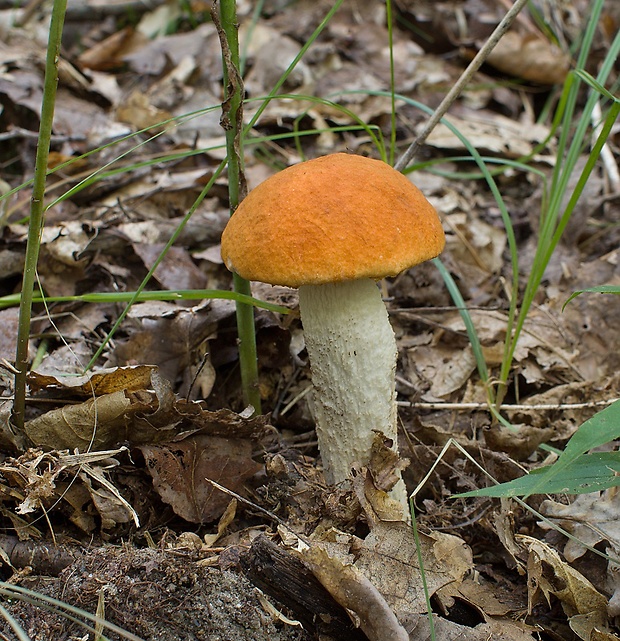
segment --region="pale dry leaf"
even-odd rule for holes
[[[100,470],[87,466],[78,474],[87,490],[101,520],[101,530],[110,530],[119,524],[134,522],[137,528],[141,526],[136,512],[131,506],[121,495],[118,489],[113,486],[108,480],[104,478]],[[92,484],[95,479],[99,482],[96,487]],[[106,485],[99,485],[103,480]]]
[[[30,390],[34,392],[49,389],[62,392],[65,396],[88,398],[124,390],[135,391],[142,389],[150,389],[153,385],[153,378],[156,367],[150,365],[139,365],[122,367],[102,369],[94,373],[90,372],[80,376],[64,376],[40,375],[36,371],[29,374],[28,383]]]
[[[438,401],[444,399],[453,392],[464,387],[476,368],[476,364],[472,349],[468,346],[461,350],[455,350],[451,345],[422,345],[413,347],[407,351],[406,356],[407,367],[406,371],[408,380],[419,390],[429,389],[421,394],[421,399],[428,401]]]
[[[620,494],[615,487],[603,492],[595,492],[578,495],[572,502],[567,505],[551,500],[546,500],[539,506],[542,514],[575,536],[577,540],[570,539],[566,542],[563,552],[566,559],[570,562],[582,556],[587,550],[580,542],[593,547],[605,539],[616,551],[616,555],[620,554]],[[545,530],[550,528],[544,523],[539,523]]]
[[[105,71],[123,64],[123,59],[132,52],[138,50],[146,44],[147,40],[143,35],[138,33],[131,27],[126,27],[113,33],[109,36],[98,42],[80,54],[78,60],[82,68],[100,71]]]
[[[563,83],[570,68],[571,57],[546,38],[532,33],[519,33],[515,31],[509,31],[498,42],[487,58],[487,63],[505,73],[536,83],[554,85]]]
[[[136,90],[130,94],[126,101],[118,106],[116,114],[119,120],[130,125],[140,130],[149,128],[156,131],[159,130],[163,123],[172,117],[171,113],[165,110],[160,109],[153,105],[150,99],[147,95]]]
[[[467,118],[452,116],[446,118],[475,148],[510,158],[517,158],[529,155],[533,152],[534,146],[546,139],[549,132],[545,126],[533,123],[522,123],[489,111],[468,113]],[[444,124],[439,124],[428,137],[426,143],[432,146],[443,149],[466,149],[460,139]]]
[[[402,503],[388,494],[386,490],[377,485],[377,481],[373,477],[373,473],[369,470],[363,468],[356,471],[352,482],[354,492],[369,523],[373,524],[379,520],[388,522],[404,520],[403,509]],[[392,486],[399,478],[393,472],[393,467],[392,472],[387,474],[390,477]]]
[[[90,399],[75,405],[68,405],[48,412],[27,422],[24,429],[29,439],[36,445],[49,449],[67,449],[84,451],[88,449],[102,450],[112,447],[119,443],[132,440],[131,425],[131,415],[155,412],[158,408],[156,394],[143,392],[140,398],[134,393],[120,391]]]
[[[491,619],[487,622],[481,623],[473,627],[454,622],[439,616],[434,616],[434,641],[532,641],[534,629],[530,629],[524,624],[510,620],[500,619]],[[426,641],[432,638],[427,615],[420,615],[412,620],[408,621],[406,626],[412,640],[422,640]]]
[[[355,566],[368,577],[384,596],[389,604],[398,614],[422,613],[426,611],[426,604],[424,594],[420,587],[421,583],[416,544],[411,526],[401,522],[378,522],[357,551]],[[447,534],[435,533],[431,536],[421,536],[422,555],[427,585],[431,595],[439,588],[449,583],[461,581],[463,577],[472,567],[471,552],[461,539]]]
[[[8,360],[10,362],[14,360],[16,352],[19,315],[19,307],[0,310],[0,358]],[[33,347],[32,343],[29,342],[29,352]]]
[[[252,95],[261,95],[265,93],[267,88],[275,85],[297,55],[302,47],[299,43],[278,30],[259,22],[250,28],[251,38],[247,42],[247,51],[252,61],[251,70],[244,81],[245,88]],[[309,84],[312,80],[308,65],[302,60],[288,77],[285,86],[291,88]],[[248,32],[248,28],[240,32],[242,42],[244,34]],[[278,55],[274,56],[273,51],[278,51]]]
[[[152,40],[159,36],[165,35],[169,30],[171,25],[177,23],[181,17],[183,11],[182,6],[175,2],[165,2],[144,13],[137,26],[136,30],[150,40]]]
[[[618,487],[613,487],[601,492],[596,492],[579,495],[568,506],[551,500],[546,500],[541,504],[540,511],[552,522],[556,523],[576,538],[567,539],[563,552],[569,563],[583,556],[587,551],[585,544],[594,547],[603,541],[608,543],[606,550],[607,554],[617,559],[620,555],[620,531],[618,510],[620,506]],[[608,559],[606,587],[611,594],[608,609],[610,616],[617,616],[620,612],[620,575],[618,562]],[[542,521],[539,525],[545,529],[551,527]]]
[[[171,247],[155,270],[154,275],[164,289],[173,290],[189,290],[204,289],[206,284],[206,276],[195,264],[186,249],[179,247]],[[163,244],[145,243],[147,244],[132,244],[133,249],[143,262],[146,268],[150,270],[164,248]]]
[[[477,216],[464,213],[456,213],[447,217],[448,226],[457,231],[457,237],[450,237],[450,253],[461,269],[467,266],[475,266],[485,272],[487,277],[489,273],[498,273],[504,265],[504,252],[507,240],[505,231],[480,220]],[[475,281],[468,280],[470,287]]]
[[[529,550],[528,566],[528,595],[530,611],[543,597],[549,605],[552,596],[559,600],[570,624],[573,617],[577,617],[575,632],[581,633],[580,638],[589,640],[592,629],[606,630],[608,600],[579,572],[560,558],[559,554],[545,543],[531,537],[519,536],[518,540]]]
[[[233,521],[236,515],[237,505],[237,499],[232,498],[230,501],[224,512],[218,521],[217,532],[213,534],[205,534],[203,538],[206,547],[212,547],[215,543],[225,532],[227,528]]]

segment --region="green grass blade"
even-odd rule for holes
[[[488,390],[489,380],[489,374],[482,347],[469,311],[456,283],[448,270],[439,258],[431,260],[440,273],[465,325],[466,330],[475,358],[479,375]]]
[[[101,292],[69,296],[44,296],[39,294],[34,296],[32,303],[77,302],[98,304],[109,303],[156,301],[168,301],[218,299],[231,300],[278,313],[287,314],[290,310],[282,306],[264,301],[232,291],[224,290],[167,290],[163,291],[115,292]],[[0,297],[0,309],[13,307],[19,304],[19,293]]]
[[[538,493],[553,494],[559,493],[571,495],[601,491],[614,487],[620,486],[620,452],[599,452],[583,455],[574,460],[568,467],[558,471],[554,469],[555,465],[546,466],[535,470],[515,480],[489,487],[457,495],[455,497],[464,497],[483,496],[508,498],[525,497]]]
[[[581,493],[590,491],[600,481],[600,487],[610,487],[620,484],[620,477],[615,476],[615,470],[620,471],[620,452],[598,453],[586,456],[586,452],[620,438],[620,399],[583,423],[573,435],[557,461],[553,465],[531,472],[527,478],[496,486],[475,491],[477,495],[500,496],[528,496],[532,494],[549,493],[556,491],[571,493]],[[610,468],[608,473],[604,468],[609,462]],[[554,489],[558,487],[569,488],[560,490]]]
[[[614,285],[601,285],[575,291],[571,295],[567,300],[562,307],[562,311],[564,311],[567,305],[575,298],[580,295],[584,293],[600,293],[613,294],[620,295],[620,286]]]

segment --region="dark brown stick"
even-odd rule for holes
[[[266,594],[291,610],[296,618],[301,622],[305,630],[323,640],[331,639],[335,641],[368,641],[362,631],[354,626],[346,612],[323,587],[307,567],[299,559],[274,544],[266,537],[261,535],[254,540],[250,549],[241,560],[243,570],[248,579]]]

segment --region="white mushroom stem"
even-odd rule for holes
[[[299,288],[300,310],[315,391],[313,404],[318,440],[326,481],[334,485],[348,478],[353,463],[367,464],[376,430],[393,441],[393,448],[397,449],[397,409],[395,401],[395,374],[397,354],[395,337],[379,290],[374,280],[362,279],[322,285],[304,285]],[[406,492],[402,478],[392,492],[393,497],[400,501],[407,513]]]

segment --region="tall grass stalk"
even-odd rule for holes
[[[44,201],[48,156],[52,132],[58,80],[58,65],[67,0],[54,0],[51,17],[46,60],[43,98],[35,165],[30,218],[20,304],[16,357],[15,395],[12,413],[12,422],[18,433],[23,432],[25,416],[26,390],[26,379],[28,367],[28,353],[32,304],[39,252],[41,231],[45,212]]]
[[[506,392],[517,343],[547,267],[567,225],[617,117],[620,108],[616,99],[607,111],[602,128],[588,155],[572,193],[567,194],[569,181],[577,169],[578,163],[589,143],[592,127],[592,113],[602,96],[593,82],[590,86],[590,93],[580,113],[577,117],[578,99],[584,88],[584,73],[603,6],[603,0],[597,0],[593,3],[589,21],[585,30],[575,70],[567,78],[554,121],[559,121],[560,133],[554,169],[549,191],[544,194],[540,215],[537,245],[532,265],[517,313],[511,317],[511,327],[507,333],[496,398],[496,407],[500,406]],[[601,66],[594,83],[604,86],[620,53],[620,34],[618,32]],[[515,290],[512,294],[513,300],[519,294]]]

